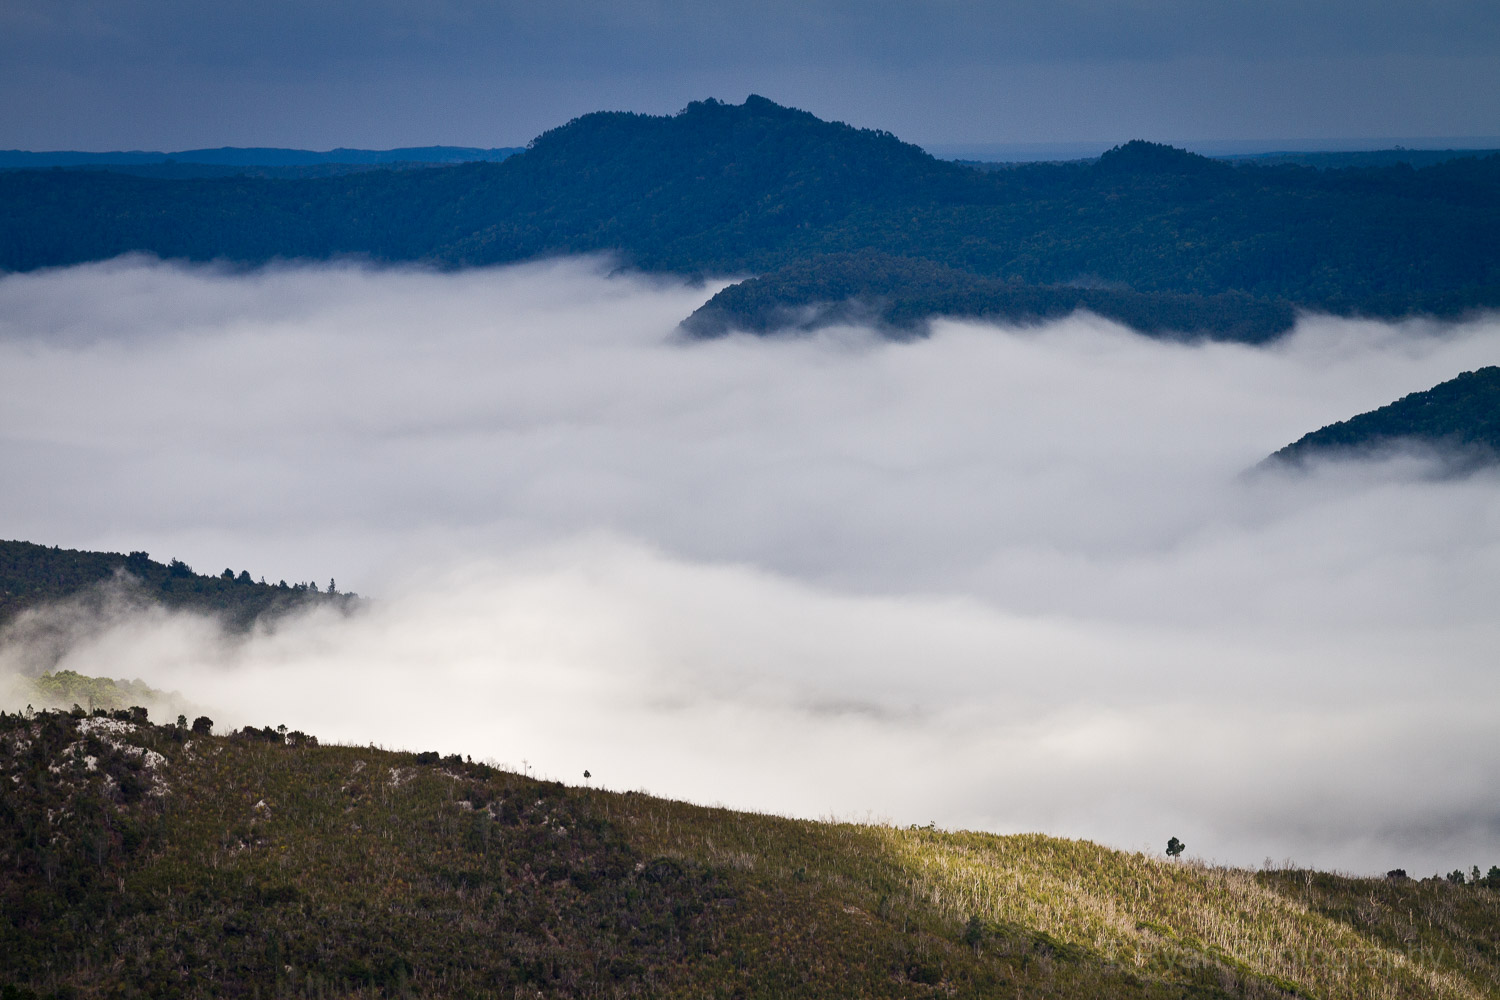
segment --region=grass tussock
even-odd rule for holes
[[[334,745],[268,728],[212,737],[131,716],[78,712],[0,717],[0,989],[5,999],[35,997],[996,997],[1493,997],[1500,993],[1500,893],[1488,887],[1350,879],[1308,872],[1252,872],[1180,863],[1042,836],[999,836],[785,819],[543,782],[458,758]]]

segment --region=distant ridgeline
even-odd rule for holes
[[[1500,463],[1500,367],[1491,366],[1464,373],[1429,390],[1411,394],[1391,404],[1310,433],[1272,455],[1271,462],[1298,464],[1312,457],[1378,455],[1410,444],[1433,449],[1461,469]]]
[[[282,613],[315,601],[351,608],[359,601],[358,595],[337,593],[334,580],[321,592],[315,583],[253,582],[248,572],[227,570],[217,576],[200,575],[178,559],[165,564],[151,560],[146,552],[123,554],[68,550],[20,541],[0,541],[0,626],[12,620],[24,609],[49,602],[95,593],[99,585],[119,580],[124,588],[120,595],[124,600],[218,615],[231,627],[246,628],[263,615]]]
[[[323,152],[297,149],[224,147],[166,153],[135,151],[97,152],[65,151],[43,152],[0,150],[0,170],[56,168],[115,172],[162,178],[246,176],[281,178],[323,177],[379,169],[410,169],[466,162],[499,161],[523,151],[519,148],[481,148],[436,146],[373,150],[339,148]]]
[[[0,171],[0,269],[23,270],[109,258],[133,250],[186,260],[326,259],[342,255],[456,267],[511,262],[557,254],[611,252],[632,268],[686,274],[759,274],[756,285],[721,292],[686,327],[698,335],[778,329],[787,316],[802,328],[862,316],[907,335],[934,313],[1028,321],[1083,307],[1152,331],[1260,341],[1288,330],[1297,309],[1389,317],[1419,314],[1450,316],[1500,305],[1500,156],[1462,157],[1416,169],[1409,164],[1321,169],[1293,164],[1229,163],[1146,142],[1129,142],[1090,162],[1026,164],[991,172],[939,160],[885,132],[857,129],[752,96],[742,105],[697,101],[670,118],[619,112],[589,114],[541,135],[519,156],[419,170],[374,170],[322,178],[162,178],[77,170]]]
[[[1432,149],[1413,149],[1397,145],[1386,149],[1335,151],[1281,151],[1246,153],[1212,153],[1204,154],[1216,160],[1239,164],[1278,165],[1292,164],[1323,169],[1354,167],[1386,167],[1404,164],[1416,168],[1464,158],[1482,158],[1500,152],[1500,147]],[[1098,157],[1054,155],[1019,159],[996,160],[990,159],[957,159],[953,161],[977,169],[988,171],[1008,170],[1038,162],[1069,163],[1093,162]]]
[[[1235,162],[1252,162],[1263,165],[1295,164],[1325,169],[1351,167],[1384,167],[1404,164],[1415,168],[1428,166],[1462,158],[1479,158],[1498,153],[1500,149],[1413,149],[1397,146],[1390,149],[1338,151],[1290,151],[1221,155],[1215,158]]]

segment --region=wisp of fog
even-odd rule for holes
[[[356,615],[318,609],[241,636],[203,619],[94,600],[55,661],[59,667],[179,690],[223,726],[284,723],[332,740],[464,753],[574,782],[588,769],[608,787],[794,814],[1061,834],[1154,851],[1176,835],[1198,856],[1241,864],[1287,859],[1357,871],[1428,871],[1500,861],[1500,684],[1494,595],[1500,576],[1500,477],[1439,475],[1421,454],[1258,470],[1262,458],[1306,432],[1500,359],[1500,320],[1390,324],[1309,316],[1273,347],[1156,341],[1086,314],[1032,328],[939,320],[928,338],[898,343],[853,327],[800,336],[689,341],[674,328],[716,289],[615,272],[608,260],[576,259],[452,273],[346,265],[282,266],[243,271],[132,259],[0,279],[0,534],[50,544],[182,558],[201,571],[337,583],[373,598]],[[37,660],[14,629],[0,669],[19,672]],[[78,618],[80,604],[39,612]]]

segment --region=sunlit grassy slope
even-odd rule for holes
[[[1352,879],[1311,872],[1255,872],[1205,867],[1038,835],[1002,836],[793,820],[540,781],[462,760],[368,748],[277,742],[279,734],[208,736],[77,712],[0,719],[0,980],[6,996],[47,996],[1098,997],[1484,997],[1500,995],[1500,891],[1479,886]]]

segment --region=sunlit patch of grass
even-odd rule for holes
[[[1493,965],[1470,981],[1424,959],[1423,955],[1376,940],[1307,906],[1301,899],[1249,871],[1177,862],[1102,848],[1094,844],[1035,835],[1004,837],[970,833],[940,834],[885,829],[882,836],[912,879],[911,892],[925,894],[932,907],[1033,928],[1145,971],[1214,964],[1227,974],[1256,976],[1303,995],[1332,997],[1491,996],[1497,982]]]
[[[973,923],[983,930],[982,944],[1006,954],[1026,945],[1045,953],[1084,956],[1155,981],[1218,989],[1231,994],[1283,993],[1319,997],[1490,997],[1500,991],[1500,892],[1480,887],[1348,878],[1321,873],[1269,873],[1174,861],[1041,835],[1002,836],[868,825],[811,823],[647,800],[622,819],[646,845],[706,863],[733,864],[773,879],[810,878],[863,913],[897,913],[953,940]],[[1362,920],[1349,919],[1338,907],[1365,897],[1389,899]],[[1399,915],[1414,899],[1426,900],[1428,941],[1411,929],[1416,917]],[[1434,905],[1449,919],[1431,919]]]

